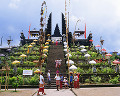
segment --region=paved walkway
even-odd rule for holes
[[[120,87],[101,87],[97,88],[87,88],[73,89],[73,90],[76,94],[78,96],[120,96]]]
[[[42,95],[42,93],[40,93],[40,96],[75,96],[73,92],[71,91],[69,90],[71,89],[63,89],[58,91],[55,89],[45,89],[45,93],[48,95]],[[37,92],[36,94],[33,96],[37,96]]]

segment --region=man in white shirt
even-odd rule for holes
[[[44,87],[45,81],[44,83],[43,71],[40,75],[39,88],[37,95],[40,95],[39,92],[43,92],[41,93],[45,95],[47,94],[44,92]]]

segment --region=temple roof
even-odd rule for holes
[[[54,31],[54,35],[53,33],[52,37],[62,37],[61,33],[60,35],[60,31],[57,23]]]

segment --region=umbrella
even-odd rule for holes
[[[86,52],[87,50],[86,49],[82,49],[81,52]]]
[[[95,47],[102,47],[100,45],[96,45]]]
[[[42,56],[47,57],[47,55],[46,54],[42,54]]]
[[[0,54],[0,57],[4,56],[2,57],[6,56],[4,54]]]
[[[64,45],[67,45],[67,42],[64,42]]]
[[[19,64],[20,62],[16,60],[11,63],[13,64]]]
[[[45,49],[49,48],[49,46],[44,46],[44,50]]]
[[[90,55],[89,54],[85,54],[84,57],[90,57]]]
[[[52,40],[49,39],[46,41],[50,42]]]
[[[21,57],[27,57],[27,55],[23,54],[21,55],[19,56]]]
[[[34,60],[33,63],[38,63],[40,61],[38,60]]]
[[[52,36],[49,34],[47,34],[47,36]]]
[[[40,70],[38,69],[33,72],[35,73],[40,73]]]
[[[107,54],[105,55],[107,56],[113,56],[109,53]]]
[[[68,69],[73,69],[73,70],[78,68],[74,65],[73,65]]]
[[[48,45],[49,43],[50,42],[46,42],[45,45]]]
[[[46,49],[44,49],[43,52],[47,53],[49,51]]]
[[[27,47],[30,48],[34,46],[30,45]]]
[[[93,42],[92,38],[91,40],[88,41]]]
[[[101,51],[105,51],[107,50],[103,48],[102,50],[101,48]]]
[[[92,64],[96,64],[97,63],[93,60],[88,63]]]
[[[35,43],[36,42],[32,42],[31,45],[34,45]]]
[[[67,45],[65,45],[64,48],[67,48]]]
[[[70,58],[72,55],[69,53],[68,52],[65,56],[68,56],[68,53]]]
[[[69,59],[69,64],[74,64],[74,61],[70,60]],[[68,64],[68,61],[65,62]]]
[[[84,48],[86,47],[82,45],[81,47],[80,45],[80,48]]]
[[[39,41],[35,39],[36,40],[32,40],[35,42]]]
[[[120,64],[120,62],[116,60],[115,61],[114,59],[113,64]]]
[[[67,52],[67,49],[65,49],[63,50]]]

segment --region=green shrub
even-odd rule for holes
[[[90,83],[91,82],[90,79],[86,79],[85,82],[86,83]]]
[[[30,83],[30,78],[24,78],[24,85],[29,85]]]
[[[82,74],[83,73],[85,73],[83,69],[79,67],[78,67],[76,71]]]
[[[39,83],[39,77],[36,73],[31,79],[30,81],[30,85],[38,85]]]
[[[18,78],[18,83],[19,85],[23,85],[23,79],[22,75],[19,75]]]
[[[101,77],[97,76],[93,76],[95,75],[91,76],[92,81],[95,83],[101,83],[101,79],[102,81]]]
[[[119,83],[119,80],[120,76],[119,75],[115,76],[117,77],[111,78],[111,75],[110,78],[109,83],[115,84]]]

